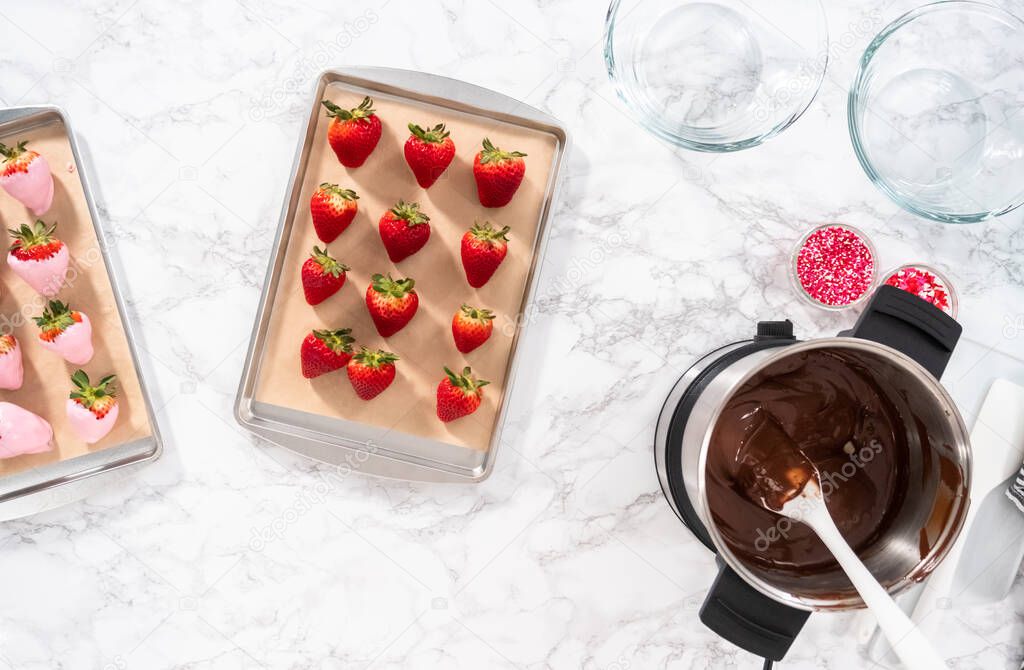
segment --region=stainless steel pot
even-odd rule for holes
[[[721,571],[700,615],[704,623],[730,641],[761,656],[780,660],[811,611],[854,609],[865,605],[842,575],[843,584],[767,569],[737,556],[717,526],[709,503],[706,471],[709,447],[722,410],[734,394],[755,375],[777,362],[815,350],[831,352],[870,372],[878,387],[908,411],[907,440],[912,475],[928,479],[939,460],[956,469],[955,486],[939,486],[939,476],[923,495],[903,499],[888,532],[868,547],[860,547],[860,557],[893,595],[927,576],[943,559],[959,533],[967,511],[971,464],[968,431],[952,399],[938,381],[961,332],[960,326],[948,316],[918,298],[888,286],[880,288],[854,329],[834,337],[798,343],[792,336],[792,328],[764,327],[755,340],[729,345],[703,358],[682,378],[668,399],[657,429],[655,455],[663,489],[675,512],[706,545],[718,554]],[[930,535],[930,550],[922,556],[918,539],[925,528]]]
[[[884,344],[850,337],[836,337],[798,343],[791,346],[758,351],[744,357],[713,378],[697,400],[686,427],[681,447],[686,490],[723,561],[750,585],[773,600],[796,608],[812,610],[840,610],[864,607],[864,603],[845,578],[840,582],[774,574],[737,556],[719,531],[708,503],[706,469],[709,446],[723,407],[733,394],[759,372],[780,361],[814,350],[828,351],[870,371],[881,390],[893,396],[926,425],[905,424],[912,453],[907,455],[917,477],[932,478],[927,496],[903,500],[900,509],[891,511],[897,519],[891,529],[870,546],[861,548],[862,560],[893,596],[927,576],[948,551],[959,532],[966,514],[970,456],[968,432],[955,404],[936,378],[910,357]],[[953,489],[941,485],[937,472],[930,472],[927,464],[939,462],[939,455],[958,471]],[[933,529],[929,552],[921,557],[919,538],[924,528]]]

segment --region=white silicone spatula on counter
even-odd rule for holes
[[[823,542],[836,559],[869,609],[876,617],[879,627],[889,640],[904,667],[910,670],[937,670],[948,667],[927,639],[875,578],[844,539],[831,516],[822,494],[817,474],[806,483],[801,493],[784,503],[779,511],[783,515],[808,525]]]
[[[997,601],[1005,597],[1019,569],[1024,544],[1020,539],[1024,518],[1005,496],[1007,483],[1017,472],[1024,457],[1024,387],[998,378],[988,390],[971,433],[973,461],[970,504],[961,534],[944,559],[921,588],[904,603],[912,621],[920,626],[924,634],[939,635],[946,623],[945,613],[951,608]],[[890,644],[866,621],[864,632],[869,657],[880,662],[891,656]]]

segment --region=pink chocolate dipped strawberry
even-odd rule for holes
[[[0,402],[0,459],[10,458],[28,454],[35,454],[50,451],[53,447],[52,443],[53,431],[49,423],[41,417],[15,404],[8,402]]]
[[[17,229],[8,230],[13,238],[7,260],[13,272],[32,287],[38,293],[47,297],[55,296],[64,285],[70,260],[70,256],[66,245],[54,236],[56,223],[48,227],[41,221],[37,221],[31,226],[23,224]]]
[[[88,316],[81,312],[70,309],[68,305],[56,300],[51,300],[40,317],[33,318],[40,328],[39,343],[46,349],[58,354],[68,362],[77,365],[85,365],[93,357],[92,328]]]
[[[46,159],[35,151],[26,148],[27,141],[21,141],[13,148],[0,143],[0,153],[4,158],[0,173],[0,184],[9,194],[31,210],[35,216],[42,216],[51,207],[54,191],[53,177]]]
[[[21,348],[16,338],[12,334],[0,335],[0,389],[11,390],[17,390],[22,386],[24,373]]]
[[[109,375],[100,379],[95,386],[91,385],[88,375],[82,370],[78,370],[70,377],[74,387],[66,404],[66,411],[69,422],[75,433],[84,441],[89,444],[97,443],[112,430],[118,418],[119,408],[114,386],[115,375]]]

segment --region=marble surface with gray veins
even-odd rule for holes
[[[761,148],[717,157],[678,150],[644,133],[618,101],[602,63],[603,4],[581,0],[326,3],[111,0],[76,3],[43,0],[0,7],[0,106],[53,102],[65,107],[89,148],[102,218],[111,235],[167,449],[161,461],[98,496],[0,526],[0,669],[120,668],[760,668],[760,661],[718,639],[698,622],[697,611],[715,571],[713,557],[681,527],[661,495],[651,456],[654,424],[667,391],[695,357],[721,344],[749,336],[757,319],[790,317],[802,338],[833,333],[853,320],[804,305],[791,287],[786,265],[794,242],[812,225],[833,220],[852,223],[872,235],[885,267],[916,259],[945,267],[959,291],[967,339],[945,378],[970,423],[984,388],[999,374],[1024,383],[1024,229],[1019,212],[990,223],[958,227],[927,223],[901,211],[870,185],[856,162],[846,130],[846,92],[860,53],[875,31],[913,5],[906,2],[826,2],[836,49],[820,94],[801,121]],[[575,139],[542,270],[542,288],[523,339],[524,363],[493,477],[479,485],[443,486],[344,477],[248,436],[230,415],[297,138],[307,114],[312,82],[323,67],[359,64],[416,69],[462,79],[518,98],[562,119]],[[1024,653],[1024,586],[1019,577],[1008,599],[970,609],[952,599],[940,648],[957,670],[1018,668]],[[872,667],[858,651],[853,614],[815,615],[780,668],[850,670]]]

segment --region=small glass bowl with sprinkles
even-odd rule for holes
[[[791,267],[793,281],[800,294],[812,304],[825,309],[838,310],[849,308],[861,302],[870,294],[876,279],[876,252],[868,237],[854,227],[843,224],[833,223],[816,227],[803,237],[794,250]]]
[[[922,263],[912,263],[903,265],[890,271],[884,275],[883,283],[896,287],[911,293],[940,309],[953,318],[957,318],[958,308],[958,299],[955,291],[945,275],[933,267]]]

